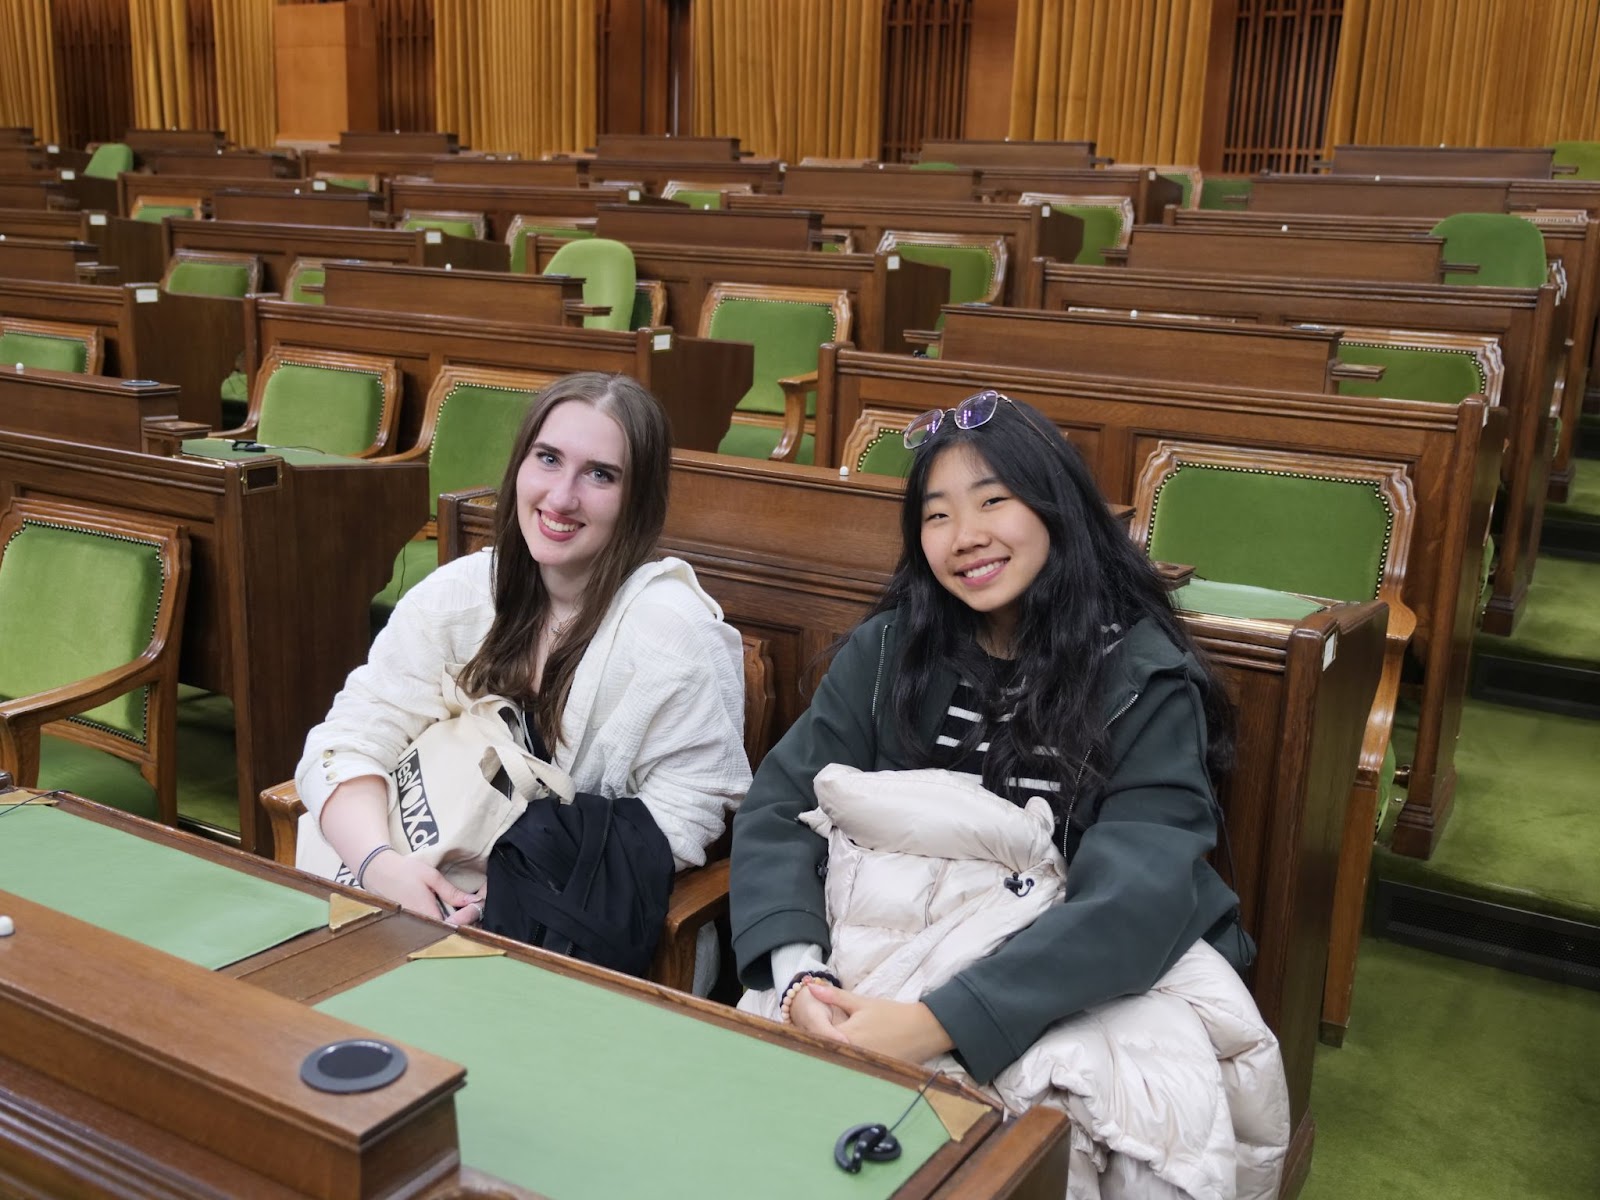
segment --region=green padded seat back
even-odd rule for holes
[[[537,396],[537,391],[462,382],[451,388],[441,405],[429,454],[430,486],[430,515],[436,515],[439,494],[481,487],[498,487],[505,471],[520,422]]]
[[[82,341],[72,338],[11,330],[0,335],[0,367],[13,367],[18,364],[28,367],[67,372],[85,373],[88,360],[88,348]]]
[[[636,330],[651,327],[653,302],[649,292],[636,287],[629,323],[629,330]]]
[[[895,250],[908,260],[944,267],[950,271],[948,303],[955,304],[987,300],[994,281],[997,265],[987,249],[979,246],[959,246],[919,243],[897,239]]]
[[[710,338],[751,343],[755,348],[752,386],[736,407],[747,412],[781,414],[785,411],[784,396],[778,380],[817,370],[819,347],[838,338],[834,309],[829,304],[800,301],[729,297],[722,299],[712,313],[708,334]],[[811,392],[807,398],[807,416],[814,416],[815,396]]]
[[[518,229],[510,241],[510,269],[512,273],[527,273],[527,240],[529,236],[537,236],[578,240],[592,239],[596,236],[592,230],[555,225],[524,225]]]
[[[1191,564],[1202,578],[1346,601],[1364,601],[1377,597],[1393,516],[1375,482],[1196,464],[1180,463],[1157,489],[1148,552],[1152,560]]]
[[[194,207],[185,205],[144,205],[132,219],[145,223],[159,223],[167,218],[183,219],[185,220],[194,219],[196,215]]]
[[[1600,180],[1600,141],[1560,141],[1552,143],[1554,152],[1553,162],[1555,166],[1577,167],[1576,174],[1558,176],[1557,179]]]
[[[0,697],[14,698],[36,694],[125,665],[147,649],[155,626],[164,582],[159,547],[121,535],[100,534],[29,521],[12,536],[0,560]],[[146,689],[139,688],[72,719],[103,728],[139,743],[146,742]]]
[[[858,457],[852,469],[857,473],[866,473],[908,478],[913,460],[913,451],[906,449],[903,440],[903,429],[882,429],[874,436]]]
[[[749,424],[735,421],[717,447],[719,453],[733,456],[768,460],[780,440],[781,431],[778,427]],[[814,437],[810,434],[803,434],[800,447],[794,461],[804,465],[814,465]]]
[[[1242,211],[1246,207],[1252,188],[1252,180],[1205,176],[1202,181],[1199,208]]]
[[[1193,577],[1171,594],[1173,604],[1178,610],[1242,619],[1264,619],[1298,621],[1306,616],[1323,609],[1325,605],[1313,599],[1273,589]]]
[[[1475,273],[1447,272],[1444,277],[1445,284],[1476,286],[1536,288],[1546,283],[1548,272],[1544,240],[1538,228],[1522,217],[1504,213],[1460,213],[1443,219],[1431,229],[1432,235],[1446,239],[1440,257],[1447,262],[1476,264],[1480,269]]]
[[[265,445],[311,447],[331,454],[358,455],[373,443],[380,427],[384,408],[383,381],[378,373],[330,367],[283,363],[268,378],[263,389],[256,440]]]
[[[1082,245],[1074,262],[1086,265],[1105,265],[1105,251],[1120,246],[1123,235],[1123,214],[1121,206],[1078,204],[1057,207],[1057,211],[1065,212],[1079,219],[1083,224]]]
[[[184,261],[178,263],[170,272],[166,285],[167,292],[178,294],[237,297],[244,297],[248,292],[250,273],[248,267],[242,263]]]
[[[299,269],[293,276],[289,300],[295,303],[321,305],[326,303],[322,293],[306,290],[311,287],[320,288],[325,284],[326,272],[325,268],[320,266],[307,266]]]
[[[400,599],[438,566],[438,542],[432,538],[408,541],[396,557],[390,580],[371,602],[369,609],[369,621],[371,632],[375,635],[386,623]]]
[[[116,179],[120,173],[132,171],[134,167],[134,156],[130,147],[122,143],[109,142],[99,145],[83,169],[83,175],[99,179]]]
[[[955,171],[964,169],[957,164],[945,161],[932,160],[913,164],[910,169],[916,171]]]
[[[479,234],[473,222],[468,220],[414,216],[403,219],[400,228],[405,231],[428,230],[437,230],[449,235],[470,239],[477,239]]]
[[[1339,380],[1337,392],[1344,395],[1420,400],[1454,404],[1471,395],[1484,393],[1488,384],[1477,356],[1466,350],[1341,342],[1338,353],[1340,363],[1384,366],[1384,377],[1380,380]]]
[[[669,199],[695,209],[718,210],[723,208],[723,192],[715,190],[689,189],[677,189]]]
[[[320,175],[319,178],[334,187],[358,191],[368,191],[370,187],[370,181],[366,177],[355,176]]]
[[[625,244],[611,239],[591,238],[568,242],[554,254],[542,274],[578,277],[583,279],[583,300],[585,304],[610,305],[608,314],[585,316],[583,327],[625,332],[630,329],[636,295],[637,278],[633,254]]]
[[[1160,177],[1177,185],[1180,189],[1180,207],[1187,208],[1191,206],[1194,182],[1192,176],[1186,173],[1178,172],[1160,172]]]

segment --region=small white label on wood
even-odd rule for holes
[[[425,230],[425,244],[441,244],[443,237],[442,231],[434,229]]]
[[[159,289],[155,287],[141,287],[135,289],[135,303],[155,303],[159,301]]]
[[[326,191],[328,187],[327,181],[322,179],[317,179],[312,182],[312,187],[313,191]]]
[[[59,144],[48,144],[46,148],[48,154],[58,154],[60,150]]]
[[[638,202],[642,196],[638,189],[629,189],[627,194],[628,198],[628,202]]]
[[[899,270],[901,263],[901,257],[897,254],[890,254],[887,259],[886,270]]]
[[[100,226],[106,226],[108,222],[107,214],[98,212],[88,214],[88,223],[91,227]]]
[[[60,178],[64,181],[72,181],[76,179],[76,170],[64,169],[60,173]]]
[[[660,333],[653,335],[652,344],[652,348],[653,352],[661,352],[671,349],[672,341],[672,335],[669,331],[668,333]]]
[[[1044,204],[1040,206],[1040,212],[1043,217],[1047,217],[1051,215],[1052,210],[1050,204]]]
[[[1323,670],[1326,671],[1334,662],[1337,654],[1338,636],[1337,631],[1330,633],[1324,647],[1323,658]]]

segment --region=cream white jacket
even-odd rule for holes
[[[1275,1200],[1289,1133],[1287,1087],[1278,1047],[1237,973],[1210,945],[1200,940],[1147,993],[1115,1000],[1056,1023],[984,1090],[1015,1114],[1041,1103],[1063,1108],[1073,1119],[1068,1198],[1081,1200]],[[1064,894],[1065,866],[1052,837],[1053,817],[1047,801],[1036,796],[1022,809],[984,789],[975,776],[940,770],[865,772],[834,763],[816,775],[817,807],[800,818],[828,841],[827,914],[833,949],[829,964],[847,988],[864,995],[914,1002],[1030,923]],[[745,994],[739,1008],[777,1018],[779,996],[769,991]],[[971,1082],[953,1056],[930,1063]]]
[[[571,776],[578,790],[611,796],[639,796],[668,840],[679,869],[704,863],[706,847],[723,830],[726,811],[737,806],[752,779],[743,746],[743,658],[739,634],[723,622],[721,609],[699,586],[689,564],[672,558],[643,565],[625,582],[578,665],[564,712],[555,762]],[[324,721],[310,731],[295,776],[307,812],[301,823],[316,822],[330,793],[346,779],[367,775],[388,776],[404,750],[428,725],[447,716],[441,686],[444,672],[457,673],[478,649],[493,622],[492,553],[486,549],[439,567],[405,596],[374,643],[367,663],[352,672]]]

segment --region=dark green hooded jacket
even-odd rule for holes
[[[996,950],[923,998],[955,1044],[957,1056],[978,1081],[987,1082],[1026,1051],[1049,1024],[1096,1004],[1147,990],[1203,936],[1241,970],[1254,954],[1236,921],[1238,899],[1205,860],[1217,837],[1217,810],[1205,769],[1204,675],[1196,662],[1149,620],[1138,623],[1109,653],[1101,711],[1109,736],[1106,780],[1098,795],[1077,797],[1099,808],[1069,863],[1064,901]],[[734,821],[730,890],[733,945],[741,981],[750,988],[772,987],[770,951],[796,941],[830,948],[824,893],[826,842],[795,818],[815,805],[812,781],[822,766],[838,762],[869,771],[906,769],[923,764],[920,756],[906,753],[894,729],[891,699],[898,651],[894,612],[864,621],[840,649],[807,710],[764,760]],[[938,675],[917,725],[923,746],[932,746],[958,682],[953,670]]]

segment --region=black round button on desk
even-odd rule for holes
[[[308,1054],[301,1064],[300,1074],[303,1082],[319,1091],[343,1094],[365,1092],[388,1085],[400,1077],[407,1069],[407,1057],[397,1045],[374,1039],[348,1039],[322,1046]]]

